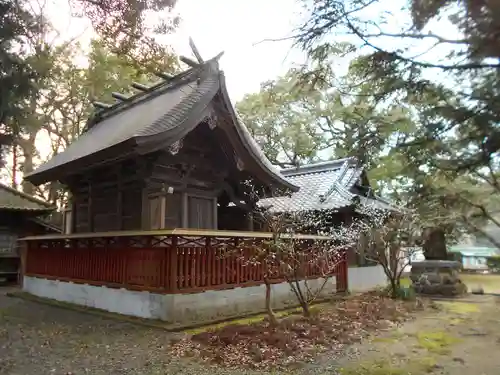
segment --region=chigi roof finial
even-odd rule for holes
[[[189,44],[192,51],[194,55],[200,64],[204,63],[204,61],[192,38],[190,36],[189,39]]]

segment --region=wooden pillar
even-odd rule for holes
[[[20,265],[18,273],[18,282],[22,289],[24,281],[24,277],[26,273],[26,267],[28,251],[29,242],[27,241],[22,241],[19,250],[20,261]]]
[[[76,233],[77,229],[76,230],[77,211],[77,206],[75,200],[73,196],[71,196],[71,222],[70,229],[71,233]]]
[[[182,222],[182,227],[184,228],[188,228],[189,226],[189,222],[188,203],[188,196],[186,192],[183,192],[182,195],[182,216],[181,214]]]
[[[117,208],[116,206],[117,212],[117,230],[123,230],[123,176],[122,167],[120,163],[117,169]]]
[[[250,231],[254,231],[254,219],[252,211],[247,213],[248,229]]]
[[[213,198],[213,224],[211,229],[217,230],[218,228],[218,214],[217,197]]]
[[[93,232],[94,230],[93,210],[92,205],[92,184],[90,180],[88,182],[88,205],[87,209],[88,213],[88,226],[89,232]]]
[[[171,245],[169,251],[169,255],[167,265],[169,268],[168,276],[169,274],[168,291],[170,293],[175,293],[177,290],[178,268],[178,263],[177,250],[178,240],[177,236],[171,236]]]

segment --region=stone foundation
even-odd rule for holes
[[[112,288],[25,276],[24,279],[23,290],[37,296],[99,309],[116,313],[150,319],[157,319],[165,321],[178,323],[210,320],[243,314],[263,312],[265,301],[265,285],[186,294],[163,294]],[[296,300],[287,283],[272,284],[272,304],[274,308],[279,308],[297,304]],[[321,297],[328,297],[336,293],[335,277],[327,281]],[[308,280],[309,287],[313,290],[320,287],[324,279]]]
[[[265,303],[265,285],[183,294],[163,294],[105,287],[25,276],[23,284],[23,290],[37,296],[99,309],[116,313],[150,319],[157,319],[172,322],[190,322],[208,320],[259,312],[263,311]],[[381,266],[370,267],[348,268],[348,285],[350,291],[357,292],[367,291],[376,287],[386,285],[386,279]],[[272,304],[274,308],[281,308],[298,303],[287,282],[272,285]],[[336,293],[336,281],[334,277],[329,279],[322,293],[322,297],[329,297]],[[320,288],[325,279],[308,280],[309,287],[313,290]]]

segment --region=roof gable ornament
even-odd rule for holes
[[[320,203],[324,203],[332,193],[336,190],[340,188],[341,190],[342,186],[341,181],[345,176],[349,168],[349,162],[347,159],[342,165],[339,171],[338,176],[336,180],[331,186],[326,193],[319,196]]]
[[[168,150],[170,154],[175,155],[180,151],[183,145],[183,140],[181,139],[171,144],[168,148]]]

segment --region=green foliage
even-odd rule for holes
[[[267,82],[261,85],[261,92],[247,95],[236,105],[238,112],[254,137],[259,143],[270,160],[283,166],[292,166],[307,163],[317,158],[318,152],[326,147],[326,141],[317,126],[318,120],[315,113],[310,111],[310,107],[324,104],[321,93],[311,91],[304,87],[298,87],[299,71],[291,70],[288,74],[273,81]]]
[[[377,132],[393,142],[385,142],[384,155],[378,158],[375,170],[370,167],[370,178],[383,181],[379,189],[389,180],[392,196],[420,213],[428,222],[429,227],[444,232],[453,241],[464,231],[485,236],[483,227],[487,222],[500,226],[495,216],[500,187],[498,180],[500,140],[499,68],[500,46],[495,32],[500,24],[500,18],[493,2],[482,1],[430,0],[401,3],[401,10],[386,11],[397,6],[387,0],[328,0],[308,5],[309,17],[297,34],[297,44],[303,48],[311,58],[320,58],[323,62],[314,66],[317,76],[327,69],[334,54],[329,48],[339,32],[348,33],[357,49],[358,57],[351,63],[350,77],[342,86],[342,90],[354,98],[361,98],[366,103],[377,103],[378,108],[390,106],[404,108],[405,115],[394,120],[400,131],[392,134]],[[458,39],[450,39],[448,34],[432,32],[430,25],[437,30],[457,30]]]
[[[103,40],[97,39],[91,42],[90,49],[87,53],[88,65],[82,65],[77,58],[85,53],[79,44],[69,43],[58,45],[48,48],[45,55],[39,57],[39,64],[45,64],[48,73],[43,80],[38,80],[36,89],[39,96],[33,96],[31,102],[24,102],[19,113],[13,119],[14,124],[25,125],[17,142],[23,154],[22,169],[24,173],[32,171],[36,165],[38,155],[34,142],[38,134],[48,134],[50,139],[48,158],[66,148],[83,130],[89,117],[95,112],[92,102],[96,100],[112,103],[116,100],[110,94],[115,91],[127,94],[132,93],[131,82],[148,83],[159,80],[149,72],[157,70],[173,73],[178,67],[174,55],[155,55],[153,50],[149,55],[151,59],[148,65],[143,65],[139,70],[129,55],[114,55]],[[34,187],[27,182],[23,182],[23,190],[28,193],[42,195],[51,202],[61,202],[64,198],[64,189],[56,182],[52,183],[45,189],[34,190]]]
[[[500,256],[492,256],[494,257],[489,257],[487,258],[487,262],[488,266],[491,270],[500,271]]]
[[[12,141],[21,130],[24,124],[13,124],[13,118],[19,116],[26,101],[36,95],[36,81],[42,78],[46,71],[43,66],[35,65],[36,57],[27,47],[31,37],[41,31],[43,27],[33,15],[28,12],[23,1],[16,2],[0,0],[0,7],[0,51],[0,147]],[[43,53],[43,49],[34,52]]]
[[[177,0],[146,0],[142,1],[120,0],[68,0],[76,13],[89,19],[94,29],[107,50],[114,54],[128,57],[136,69],[142,69],[144,64],[150,64],[153,56],[163,55],[167,58],[172,57],[172,50],[167,46],[158,43],[154,35],[171,33],[179,25],[179,17],[172,12]]]

